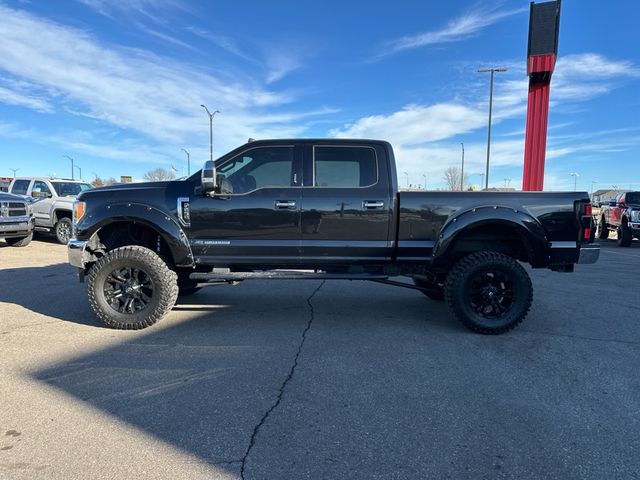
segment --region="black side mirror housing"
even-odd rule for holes
[[[215,164],[213,161],[206,161],[201,171],[201,186],[203,195],[209,195],[215,192],[217,185],[217,178]]]

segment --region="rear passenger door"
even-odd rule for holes
[[[348,264],[385,262],[391,259],[392,246],[389,229],[391,220],[392,202],[385,149],[378,145],[338,144],[310,144],[305,147],[304,164],[304,186],[302,190],[301,228],[303,261],[317,265]]]

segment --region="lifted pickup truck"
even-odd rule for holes
[[[418,289],[433,299],[446,299],[451,312],[468,328],[484,334],[504,333],[523,321],[532,303],[532,283],[521,262],[562,272],[572,272],[575,263],[595,263],[599,254],[599,245],[593,243],[591,207],[587,193],[398,192],[393,150],[388,142],[365,140],[258,140],[237,148],[185,180],[99,188],[81,192],[74,208],[74,236],[68,246],[70,264],[77,266],[80,280],[88,276],[87,289],[90,304],[99,318],[116,329],[141,329],[158,321],[170,311],[179,294],[189,294],[206,284],[234,283],[249,279],[335,279],[368,280]],[[390,279],[401,276],[412,278],[415,285]]]
[[[640,238],[640,192],[624,192],[619,194],[607,203],[602,205],[597,231],[598,238],[603,239],[608,239],[611,230],[616,230],[618,238],[618,245],[622,247],[630,247],[633,237]]]

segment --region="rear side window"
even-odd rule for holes
[[[22,195],[26,195],[29,186],[30,180],[16,180],[13,185],[11,189],[11,193]]]
[[[371,186],[378,182],[378,168],[375,150],[369,147],[315,146],[314,151],[314,186],[328,188],[357,188]]]

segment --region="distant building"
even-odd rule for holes
[[[627,190],[613,189],[600,189],[593,192],[591,197],[591,201],[594,206],[598,207],[607,202],[618,194]]]

